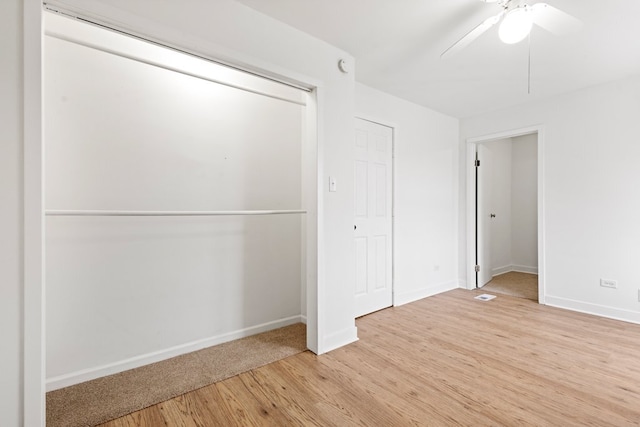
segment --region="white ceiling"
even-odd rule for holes
[[[308,33],[348,52],[356,58],[356,81],[455,117],[467,117],[483,112],[507,107],[640,73],[640,0],[549,0],[545,2],[580,19],[584,24],[579,32],[561,37],[553,35],[535,26],[531,37],[531,94],[527,94],[528,44],[526,40],[516,45],[506,45],[498,40],[497,25],[452,58],[440,59],[440,53],[485,19],[498,13],[502,9],[496,3],[490,4],[477,0],[236,0],[250,7]],[[541,2],[532,0],[528,4]]]

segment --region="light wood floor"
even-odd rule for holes
[[[407,305],[378,312],[357,320],[360,341],[319,357],[306,352],[229,379],[108,423],[103,426],[227,426],[240,425],[395,426],[416,425],[523,426],[617,426],[640,425],[640,326],[543,306],[528,300],[500,295],[496,299],[484,302],[472,299],[480,292],[455,290]]]

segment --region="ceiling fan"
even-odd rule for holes
[[[528,36],[534,23],[555,35],[563,35],[577,31],[583,25],[580,20],[556,8],[545,3],[528,4],[525,0],[479,0],[488,3],[495,3],[503,9],[498,14],[485,20],[470,31],[441,54],[441,58],[450,56],[458,52],[467,46],[489,29],[501,21],[499,29],[499,37],[504,43],[511,44],[517,43]]]

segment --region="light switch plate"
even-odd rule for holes
[[[332,192],[336,192],[337,190],[337,186],[336,181],[334,177],[329,177],[329,191]]]

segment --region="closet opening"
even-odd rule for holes
[[[250,335],[301,322],[307,323],[307,346],[313,349],[317,334],[315,293],[317,268],[317,154],[315,92],[265,78],[60,15],[45,12],[43,72],[44,82],[44,237],[46,297],[46,387],[48,391],[94,379]]]

